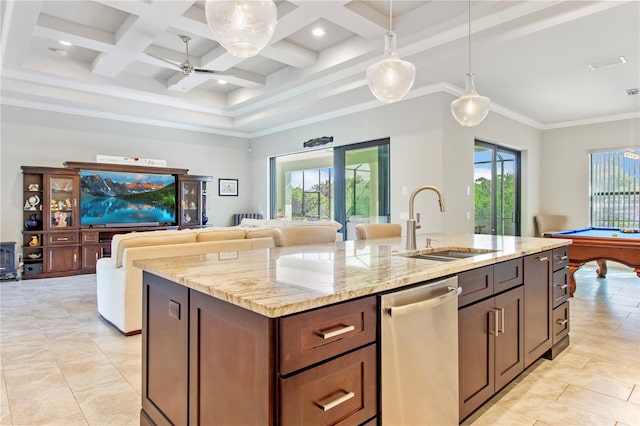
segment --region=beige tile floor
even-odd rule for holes
[[[141,377],[140,360],[141,336],[124,337],[96,315],[94,274],[73,277],[0,283],[0,425],[138,425],[139,419]],[[629,270],[611,268],[607,279],[594,279],[594,269],[587,266],[578,272],[578,290],[571,302],[571,346],[553,361],[540,360],[464,422],[465,425],[640,425],[640,280]]]

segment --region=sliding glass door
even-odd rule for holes
[[[339,147],[334,150],[334,155],[336,170],[336,187],[336,220],[343,224],[344,239],[355,239],[354,227],[359,223],[388,223],[390,219],[390,203],[389,188],[390,184],[389,161],[389,138]]]
[[[475,210],[475,234],[506,235],[520,235],[520,152],[484,142],[476,141],[474,153]]]
[[[271,158],[271,218],[298,220],[336,220],[343,225],[342,231],[345,239],[353,239],[355,235],[353,228],[357,223],[385,223],[389,221],[390,214],[389,177],[389,138],[327,149],[300,153]]]

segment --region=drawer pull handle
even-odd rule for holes
[[[568,259],[568,256],[564,255],[560,257],[560,261],[561,260],[563,261]]]
[[[327,411],[351,399],[355,396],[355,392],[347,392],[342,395],[326,403],[316,402],[317,406],[321,408],[323,411]],[[340,392],[345,392],[344,390]]]
[[[544,262],[548,260],[548,257],[546,256],[542,257],[540,257],[537,259],[541,262]]]
[[[560,320],[557,320],[557,324],[560,325],[564,326],[565,325],[568,323],[568,319],[564,319]]]
[[[347,325],[341,324],[341,325],[327,329],[319,331],[316,333],[324,339],[329,339],[355,330],[355,326],[351,325]]]
[[[565,290],[567,289],[568,285],[566,284],[559,286],[560,289]]]
[[[55,240],[60,241],[67,241],[70,239],[67,237],[59,237]]]

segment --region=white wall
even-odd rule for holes
[[[450,213],[446,216],[445,229],[451,233],[473,233],[474,203],[474,173],[473,169],[475,140],[492,143],[521,152],[521,235],[526,236],[533,235],[533,217],[539,210],[540,198],[541,131],[491,111],[481,124],[470,128],[461,126],[451,117],[450,104],[454,97],[443,96],[443,137],[444,155],[443,162],[446,173],[444,189],[449,196],[447,202]],[[471,216],[471,221],[466,220],[467,211]],[[470,187],[470,195],[467,197],[467,187]]]
[[[540,213],[569,215],[569,228],[577,228],[589,226],[590,222],[589,176],[589,150],[595,150],[621,148],[632,146],[640,147],[640,119],[628,119],[603,123],[543,131],[542,155],[544,159],[542,166],[541,182],[543,187]]]
[[[188,168],[192,174],[213,176],[215,180],[209,188],[208,215],[212,224],[226,227],[232,213],[262,210],[268,215],[268,157],[302,151],[303,141],[321,136],[334,136],[333,146],[348,144],[387,137],[391,137],[391,196],[392,222],[405,224],[400,213],[408,213],[408,193],[418,185],[430,184],[443,188],[449,211],[440,214],[434,194],[422,193],[416,198],[416,211],[421,211],[425,232],[473,233],[473,220],[466,220],[466,212],[473,212],[473,194],[466,196],[466,186],[473,186],[473,143],[476,138],[522,151],[523,198],[522,235],[533,235],[532,217],[539,213],[568,214],[571,227],[587,226],[589,221],[588,172],[588,150],[640,145],[640,119],[624,120],[541,132],[492,112],[480,126],[469,128],[460,127],[450,115],[449,104],[453,97],[445,94],[435,94],[369,110],[248,141],[244,139],[89,118],[3,106],[0,140],[0,237],[2,241],[20,241],[22,200],[21,165],[61,167],[65,161],[95,161],[96,154],[166,159],[169,167]],[[239,178],[239,197],[217,197],[217,178]],[[407,187],[407,195],[403,195],[402,188]]]
[[[302,144],[306,140],[322,136],[334,136],[334,146],[390,137],[391,185],[391,222],[405,224],[403,213],[407,213],[409,196],[413,188],[422,185],[434,185],[443,189],[448,209],[444,214],[439,212],[437,200],[434,193],[421,193],[416,197],[415,212],[422,212],[423,232],[473,233],[473,153],[474,139],[478,139],[517,149],[523,150],[523,173],[526,179],[523,188],[523,235],[529,235],[532,231],[529,224],[540,203],[539,177],[541,136],[538,130],[491,112],[480,126],[472,128],[463,128],[456,123],[450,113],[450,103],[454,98],[449,95],[440,93],[392,104],[299,128],[251,140],[254,193],[254,209],[262,208],[268,215],[268,157],[303,151]],[[466,195],[466,186],[471,186],[471,196]],[[471,213],[471,220],[466,220],[466,211]],[[403,187],[407,187],[407,194],[403,196]]]
[[[97,154],[158,159],[166,159],[168,167],[189,169],[189,174],[213,176],[215,180],[209,184],[207,202],[209,223],[221,226],[228,226],[233,213],[247,211],[253,196],[251,192],[248,143],[245,139],[98,119],[13,107],[3,106],[0,146],[0,174],[2,181],[0,187],[0,237],[2,241],[21,241],[23,200],[21,165],[59,167],[66,161],[95,162]],[[239,197],[218,197],[217,178],[239,178]]]

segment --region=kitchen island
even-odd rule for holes
[[[503,290],[494,290],[494,266],[507,265],[519,277],[510,278],[511,286],[531,296],[531,338],[519,338],[523,342],[532,341],[529,358],[543,355],[553,349],[554,266],[571,240],[470,235],[449,236],[439,235],[437,248],[406,252],[402,238],[340,242],[334,244],[291,247],[139,261],[135,263],[145,271],[143,290],[143,380],[141,424],[344,424],[376,424],[379,413],[380,373],[378,316],[380,295],[450,276],[465,277],[461,299],[473,303],[487,300]],[[434,252],[445,248],[470,255],[447,261],[410,257],[415,254]],[[475,272],[491,270],[490,293],[469,279]],[[527,281],[527,258],[535,261],[536,273]],[[487,326],[500,331],[496,320],[490,314]],[[530,364],[523,352],[518,355],[523,368]],[[519,309],[527,320],[527,301]],[[501,273],[496,269],[496,288]]]

